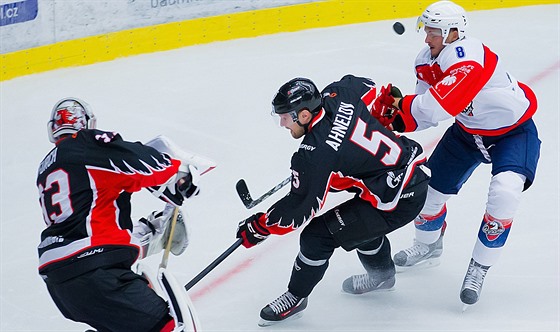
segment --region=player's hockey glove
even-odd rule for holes
[[[402,98],[402,93],[398,88],[393,86],[390,82],[386,87],[382,87],[379,93],[374,102],[371,113],[384,127],[388,127],[395,120],[395,116],[400,110],[393,105],[395,101],[395,97]]]
[[[266,239],[270,234],[265,225],[266,219],[266,215],[263,213],[257,213],[242,221],[238,225],[236,237],[243,239],[242,245],[247,248],[253,247]]]

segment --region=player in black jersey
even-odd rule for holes
[[[193,181],[194,169],[181,161],[146,145],[124,141],[118,133],[96,130],[95,117],[87,104],[77,98],[66,98],[55,104],[48,125],[49,138],[55,145],[40,164],[37,179],[41,206],[46,227],[41,236],[41,242],[38,247],[40,265],[39,271],[55,304],[66,318],[88,324],[100,331],[172,331],[175,325],[166,302],[151,289],[143,277],[131,271],[131,266],[137,259],[161,249],[168,239],[163,236],[175,206],[181,205],[184,199],[198,192],[198,188]],[[133,225],[130,202],[131,194],[146,187],[168,203],[168,208]],[[186,231],[183,224],[174,233],[171,252],[177,255],[183,252],[186,246]]]
[[[308,297],[325,273],[331,256],[336,248],[341,247],[347,251],[355,250],[367,273],[353,276],[344,281],[342,287],[345,292],[356,294],[392,288],[395,282],[395,270],[389,240],[385,235],[405,225],[415,218],[424,204],[429,178],[429,170],[423,166],[425,159],[421,145],[403,136],[398,136],[386,129],[370,113],[372,107],[376,107],[376,86],[370,79],[346,75],[339,81],[332,83],[320,92],[311,80],[303,78],[296,78],[284,84],[273,98],[273,114],[279,117],[281,127],[289,129],[294,139],[304,138],[291,160],[292,180],[290,193],[271,206],[266,213],[258,213],[239,223],[237,237],[243,239],[243,245],[248,248],[258,244],[272,234],[285,234],[307,224],[300,237],[300,250],[295,260],[287,292],[263,308],[259,325],[266,326],[298,315],[307,305]],[[352,198],[321,215],[316,215],[324,205],[328,192],[346,191],[354,194]]]

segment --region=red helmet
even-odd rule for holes
[[[56,103],[52,111],[50,119],[48,123],[48,130],[49,140],[54,144],[63,135],[73,134],[83,129],[96,129],[96,119],[88,104],[77,98],[64,98]]]

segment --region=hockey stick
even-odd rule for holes
[[[175,207],[173,211],[173,214],[170,227],[171,227],[166,246],[163,254],[161,264],[160,262],[159,268],[166,268],[168,263],[169,255],[171,249],[172,241],[179,212],[179,208]]]
[[[240,237],[232,245],[203,270],[196,276],[184,286],[187,291],[189,290],[210,272],[241,245],[243,241]]]
[[[252,198],[246,183],[244,179],[241,179],[237,182],[236,187],[237,192],[240,198],[247,209],[250,209],[257,205],[275,193],[287,184],[291,182],[291,175],[278,184],[273,188],[258,198],[254,200]]]

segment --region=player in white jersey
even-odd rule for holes
[[[403,269],[426,265],[436,265],[443,250],[443,237],[446,224],[446,201],[457,193],[475,169],[482,163],[492,165],[492,176],[488,192],[487,202],[469,266],[459,295],[463,303],[470,305],[478,301],[485,276],[490,266],[496,263],[506,241],[523,192],[533,183],[538,162],[540,146],[537,130],[532,118],[537,109],[537,98],[529,87],[518,81],[504,69],[497,55],[480,41],[466,34],[467,17],[463,8],[450,1],[439,1],[429,6],[418,19],[418,30],[423,29],[426,34],[425,42],[428,46],[421,50],[415,61],[417,81],[415,94],[402,96],[399,90],[389,85],[379,94],[378,101],[386,107],[373,110],[374,114],[387,127],[400,132],[408,132],[422,130],[436,125],[441,121],[454,117],[455,121],[445,133],[428,161],[428,165],[432,172],[426,204],[415,221],[416,232],[413,246],[397,253],[394,257],[395,264]]]

